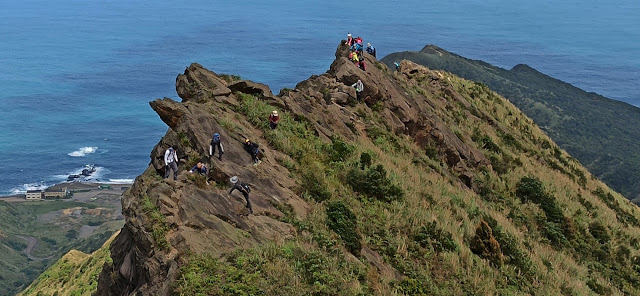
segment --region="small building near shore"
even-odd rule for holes
[[[26,199],[29,200],[41,200],[44,196],[44,195],[43,191],[39,190],[28,190],[26,193]]]
[[[48,189],[44,191],[44,197],[45,199],[50,198],[63,198],[67,196],[67,187],[60,189]]]

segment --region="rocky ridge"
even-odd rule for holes
[[[372,120],[391,132],[393,137],[409,141],[421,150],[413,161],[422,169],[425,151],[434,162],[424,173],[438,175],[429,184],[444,179],[452,185],[437,185],[472,196],[481,195],[488,205],[481,209],[498,217],[505,228],[520,233],[499,209],[513,204],[501,203],[500,198],[516,199],[511,192],[515,182],[509,178],[500,179],[494,171],[517,171],[513,178],[536,166],[548,166],[548,158],[521,146],[514,151],[520,151],[522,160],[496,145],[489,136],[454,127],[460,122],[492,127],[495,134],[507,133],[507,126],[521,129],[528,145],[551,145],[539,130],[531,129],[531,120],[496,96],[475,85],[468,88],[479,91],[477,98],[461,93],[460,86],[467,87],[446,73],[433,71],[405,60],[396,74],[369,55],[364,54],[368,67],[364,72],[347,59],[348,47],[342,43],[336,50],[336,58],[326,73],[314,76],[274,95],[267,85],[215,73],[193,63],[176,80],[176,89],[182,103],[166,98],[149,103],[170,129],[152,151],[150,166],[135,182],[122,201],[126,224],[111,246],[112,262],[104,265],[99,281],[97,295],[166,295],[175,292],[174,284],[190,256],[203,254],[220,258],[240,249],[247,249],[273,242],[284,242],[307,232],[292,223],[286,208],[299,220],[314,215],[314,201],[302,196],[308,189],[295,176],[290,164],[296,156],[283,153],[266,134],[243,103],[249,96],[280,110],[295,121],[309,127],[315,136],[329,143],[337,138],[355,142],[374,132],[370,125]],[[374,281],[369,285],[381,295],[390,289],[409,289],[417,275],[402,271],[402,266],[381,247],[358,242],[357,249],[343,254],[346,261],[372,267],[378,275],[371,277],[400,282],[399,288],[382,288]],[[228,195],[228,178],[236,174],[253,188],[251,195],[255,214],[249,216],[240,195]],[[178,181],[162,180],[164,150],[172,143],[181,159]],[[264,155],[261,165],[255,167],[241,145],[244,136],[259,143]],[[213,132],[220,133],[225,149],[223,161],[208,155],[209,140]],[[212,185],[206,186],[202,178],[188,174],[186,170],[198,160],[203,160],[209,168]],[[434,201],[428,184],[420,195],[422,200],[412,202],[452,207],[456,217],[460,217],[453,200]],[[613,198],[606,215],[607,219],[625,214],[635,217],[625,204],[620,205],[619,197]],[[488,109],[477,106],[480,95],[505,108],[504,114],[488,114]],[[457,257],[472,270],[487,272],[488,264],[473,263],[467,250]],[[478,209],[465,208],[469,215],[449,223],[477,223]],[[580,191],[573,175],[558,177],[568,190]],[[355,90],[350,86],[358,80],[364,83],[363,102],[356,102]],[[575,174],[585,174],[575,161],[565,161]],[[537,290],[541,285],[534,277],[525,279]],[[582,189],[598,186],[606,187],[588,179]],[[585,290],[584,284],[577,284],[566,289]],[[515,256],[506,252],[495,256],[502,263],[502,257]],[[487,191],[495,191],[506,196],[497,198]],[[485,204],[476,197],[470,197],[474,204]],[[564,159],[566,154],[556,148],[558,157]],[[521,258],[504,261],[517,265]],[[512,237],[510,243],[520,245],[519,239]],[[469,234],[466,228],[457,237]],[[517,276],[530,276],[520,270]],[[437,259],[434,264],[446,264]]]

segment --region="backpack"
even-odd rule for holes
[[[247,185],[243,183],[242,182],[241,187],[248,193],[252,192],[251,191],[251,188]]]
[[[213,136],[213,137],[211,141],[212,144],[216,144],[220,143],[220,135],[217,133],[216,132]]]

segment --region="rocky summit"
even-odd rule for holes
[[[215,73],[193,63],[176,80],[176,89],[182,103],[166,98],[149,103],[169,129],[152,151],[150,165],[123,197],[122,206],[126,224],[110,246],[111,259],[101,269],[96,295],[507,295],[594,295],[640,294],[638,210],[634,206],[600,182],[546,136],[522,112],[483,85],[467,81],[445,72],[434,71],[405,60],[395,72],[365,53],[366,72],[348,60],[349,48],[343,43],[337,47],[336,58],[326,73],[312,77],[274,95],[267,85]],[[171,144],[180,158],[178,180],[164,179],[164,153]],[[229,193],[232,175],[249,185],[254,214],[245,209],[245,200],[239,192]],[[218,132],[225,150],[221,161],[208,153],[211,136]],[[256,166],[243,146],[246,137],[259,145],[261,162]],[[210,169],[206,177],[187,171],[200,160]],[[270,129],[267,118],[274,109],[282,115],[278,128]],[[353,84],[360,80],[364,86],[359,102]]]

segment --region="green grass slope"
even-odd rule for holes
[[[98,276],[104,263],[110,261],[110,253],[109,248],[110,244],[116,236],[118,232],[116,232],[103,244],[101,248],[90,254],[86,254],[76,250],[71,250],[45,271],[25,290],[17,295],[19,296],[40,295],[73,296],[90,295],[96,291],[98,280]]]
[[[13,295],[26,287],[42,272],[64,254],[73,248],[88,252],[92,252],[98,248],[124,223],[122,220],[116,221],[109,217],[88,215],[65,215],[62,211],[72,209],[91,209],[99,207],[95,204],[60,200],[54,201],[36,201],[17,203],[11,203],[0,200],[0,264],[0,295]],[[83,225],[91,225],[96,228],[92,234],[85,238],[79,238],[79,233]],[[28,243],[26,238],[31,237],[37,242],[31,253],[31,259],[26,253]]]
[[[352,127],[361,135],[354,142],[335,137],[329,142],[319,137],[309,125],[284,112],[280,127],[270,130],[263,120],[275,108],[251,96],[243,96],[239,113],[262,130],[270,145],[293,157],[281,160],[296,177],[311,209],[307,217],[297,217],[291,209],[281,208],[287,215],[283,220],[295,226],[297,231],[293,239],[240,250],[222,258],[199,255],[186,260],[174,285],[177,295],[596,295],[636,295],[640,293],[639,252],[640,226],[638,208],[591,176],[578,162],[556,146],[536,125],[513,105],[484,86],[438,71],[439,82],[453,86],[471,105],[466,107],[444,94],[427,92],[430,77],[422,75],[410,77],[387,74],[401,84],[408,96],[424,96],[460,139],[479,148],[493,165],[476,168],[473,189],[463,186],[436,148],[419,148],[410,137],[395,134],[379,118],[380,105],[372,109],[363,105],[354,107],[363,122]]]
[[[545,75],[526,65],[518,65],[508,71],[481,61],[468,59],[429,44],[419,52],[401,52],[391,54],[380,60],[390,66],[396,61],[406,59],[430,68],[450,72],[470,80],[481,82],[508,99],[536,122],[555,142],[583,164],[596,176],[629,199],[640,198],[640,140],[640,109],[629,104],[609,99],[595,93],[586,92],[569,84]]]

